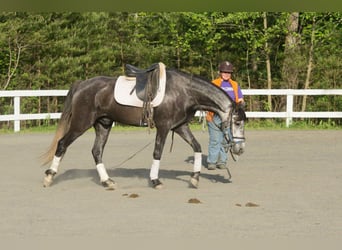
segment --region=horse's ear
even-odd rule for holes
[[[245,121],[247,118],[246,114],[244,110],[245,108],[245,104],[243,103],[238,103],[236,106],[236,111],[238,115],[238,120],[240,120],[241,122],[241,120]]]

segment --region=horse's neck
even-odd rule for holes
[[[200,96],[201,102],[198,103],[201,105],[202,109],[206,109],[211,110],[215,112],[219,112],[226,111],[229,109],[231,103],[229,99],[225,93],[212,84],[212,86],[202,85],[201,87],[197,88],[196,89],[198,93],[197,96]]]
[[[193,105],[195,109],[200,110],[211,111],[222,114],[227,113],[231,106],[231,102],[223,90],[211,83],[207,81],[179,71],[175,70],[170,70],[166,72],[169,74],[168,77],[174,78],[172,86],[177,89],[182,88],[186,88],[185,93],[187,95],[183,98],[192,99]]]

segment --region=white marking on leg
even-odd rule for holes
[[[105,168],[104,164],[102,163],[98,164],[96,166],[101,182],[103,182],[109,179],[109,177]]]
[[[151,180],[158,179],[159,170],[160,164],[160,160],[155,160],[154,158],[150,171],[150,178]]]
[[[200,152],[195,152],[194,155],[194,172],[199,172],[201,171],[202,161],[202,153]]]
[[[52,170],[57,173],[58,172],[58,168],[60,164],[60,162],[62,158],[63,157],[57,157],[55,155],[52,161],[51,165],[49,169]]]

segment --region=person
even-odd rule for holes
[[[207,162],[208,170],[214,170],[217,168],[222,169],[226,168],[227,160],[227,154],[225,150],[224,144],[226,143],[224,136],[224,132],[220,129],[222,121],[218,115],[211,112],[207,112],[206,118],[208,126],[209,138],[208,153]],[[218,68],[219,72],[219,77],[211,82],[220,87],[237,103],[244,104],[243,95],[241,89],[238,83],[230,78],[233,72],[233,66],[229,61],[224,61],[220,63]]]

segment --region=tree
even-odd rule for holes
[[[3,16],[2,19],[5,22],[2,22],[0,27],[1,39],[3,42],[3,46],[4,52],[3,50],[1,54],[8,60],[4,64],[7,68],[6,76],[2,78],[3,83],[1,88],[5,90],[8,88],[13,77],[16,73],[18,68],[21,57],[23,51],[27,46],[25,39],[26,34],[21,31],[21,27],[23,26],[23,20],[20,15],[18,17],[17,13],[8,13]],[[12,22],[8,22],[9,19]]]
[[[271,69],[270,54],[269,49],[268,40],[267,37],[264,43],[264,47],[266,60],[267,80],[267,85],[268,89],[272,89],[272,78]],[[264,32],[266,35],[268,27],[267,17],[267,13],[265,12],[263,13],[264,27]],[[268,104],[269,110],[272,110],[272,99],[270,94],[268,97]]]
[[[304,89],[308,89],[310,84],[311,74],[313,68],[314,58],[313,59],[314,55],[315,37],[315,33],[316,19],[314,14],[312,17],[311,33],[310,38],[310,42],[308,56],[307,69],[305,81],[304,85]],[[306,109],[306,105],[307,97],[308,96],[304,95],[302,101],[302,105],[301,110],[303,113]]]
[[[299,12],[293,12],[288,14],[287,32],[284,45],[285,49],[284,54],[284,58],[282,70],[282,75],[283,79],[287,81],[287,88],[296,89],[298,85],[299,66],[299,62],[301,61],[299,48],[300,38],[298,31],[299,31]]]
[[[342,88],[342,48],[342,19],[340,13],[280,12],[124,12],[51,12],[41,13],[19,12],[1,12],[0,17],[0,89],[68,89],[71,83],[80,79],[85,79],[98,75],[123,75],[125,63],[130,63],[142,68],[156,62],[164,62],[169,68],[173,67],[211,79],[215,77],[217,64],[223,60],[230,60],[234,65],[235,69],[233,77],[245,88]],[[296,110],[342,110],[342,97],[328,97],[295,97],[295,106]],[[63,98],[25,98],[22,102],[23,112],[40,111],[61,111]],[[253,97],[246,97],[249,110],[285,110],[285,97]],[[1,100],[0,113],[8,113],[11,108],[11,102]]]
[[[341,88],[342,86],[340,80],[342,76],[341,71],[342,62],[341,58],[342,54],[341,50],[342,38],[341,32],[342,24],[341,13],[325,13],[309,12],[300,14],[302,15],[301,21],[303,27],[301,32],[303,41],[302,46],[307,59],[306,76],[303,88],[307,89],[311,87],[316,88]],[[323,96],[311,97],[311,104],[306,96],[303,96],[301,110],[303,111],[314,108],[317,110],[341,110],[342,106],[342,98],[339,96],[331,96],[328,100]]]
[[[243,81],[247,81],[247,88],[273,88],[273,78],[272,71],[277,72],[277,60],[282,42],[281,42],[284,32],[284,15],[281,13],[240,12],[238,13],[228,13],[225,17],[220,20],[221,24],[225,27],[228,38],[224,39],[230,42],[230,46],[225,46],[226,50],[234,51],[235,55],[238,54],[245,55],[235,58],[238,68],[238,72],[236,75]],[[268,96],[268,101],[261,107],[267,110],[272,110],[273,108],[271,96]],[[250,99],[249,109],[253,109],[252,97]],[[245,62],[243,64],[239,62]]]

